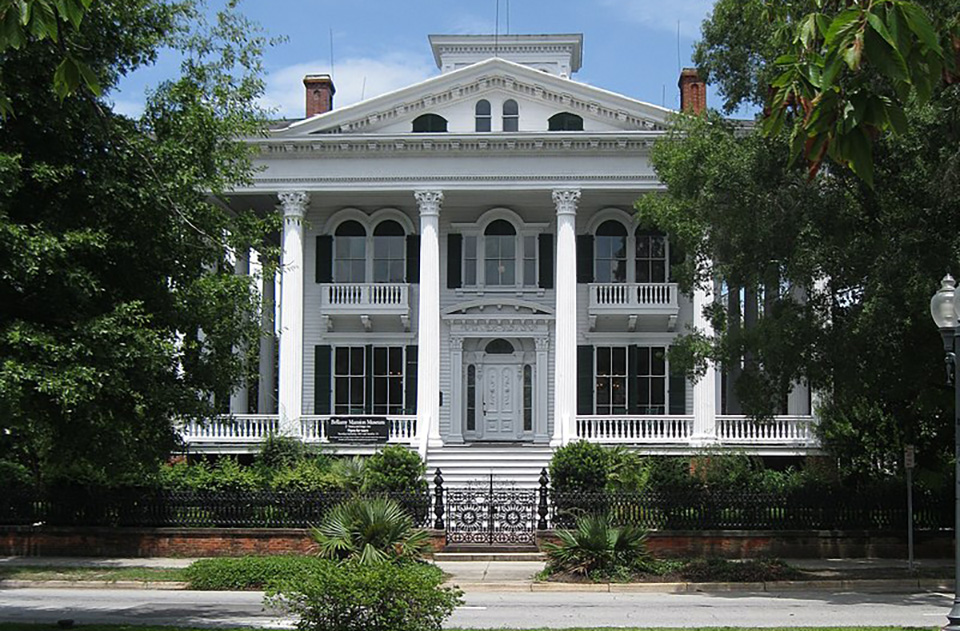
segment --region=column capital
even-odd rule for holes
[[[292,220],[298,223],[304,217],[309,200],[309,194],[304,191],[287,191],[278,193],[278,196],[285,220]]]
[[[418,205],[421,216],[439,215],[440,207],[444,197],[442,190],[416,190],[414,195]]]
[[[548,336],[535,337],[535,347],[537,351],[541,352],[548,351],[550,344],[550,340]]]
[[[452,351],[463,351],[464,336],[453,335],[449,337],[450,346]]]
[[[556,208],[557,215],[566,214],[575,214],[581,197],[581,190],[578,188],[561,188],[552,190],[552,198]]]

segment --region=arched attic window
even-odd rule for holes
[[[595,282],[606,283],[623,283],[627,281],[627,266],[628,262],[627,239],[627,231],[621,222],[609,220],[604,222],[597,228],[594,245],[595,259]]]
[[[502,108],[502,127],[504,132],[514,132],[518,131],[519,114],[517,101],[511,99],[504,101]]]
[[[490,101],[483,99],[476,103],[475,108],[475,131],[480,132],[487,132],[491,131],[492,118]]]
[[[334,233],[334,278],[336,283],[360,283],[365,282],[366,268],[366,245],[367,237],[366,230],[363,225],[356,221],[349,220],[339,224]]]
[[[448,123],[446,119],[436,114],[424,114],[414,119],[411,130],[415,133],[428,133],[447,132],[447,125]]]
[[[381,221],[374,229],[373,236],[373,283],[401,283],[405,281],[405,265],[406,235],[404,229],[398,222],[391,220]]]
[[[580,116],[567,112],[561,112],[556,114],[548,119],[548,131],[583,131],[583,120]]]

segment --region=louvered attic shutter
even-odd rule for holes
[[[448,234],[447,245],[447,289],[453,289],[462,287],[462,235],[455,233]]]
[[[577,283],[592,283],[594,280],[594,265],[593,261],[594,251],[594,239],[592,235],[581,235],[577,237]]]
[[[550,234],[538,234],[539,258],[539,287],[543,289],[552,289],[554,286],[554,262],[553,251],[554,235]]]
[[[418,284],[420,276],[420,235],[408,235],[406,238],[406,275],[407,283],[414,284]]]
[[[315,282],[320,283],[329,283],[333,282],[332,276],[333,266],[333,237],[329,235],[321,235],[316,237],[316,259]]]
[[[594,347],[589,345],[577,346],[577,413],[581,415],[592,415],[594,411],[594,392],[595,388],[594,377]]]

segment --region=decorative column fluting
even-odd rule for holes
[[[575,439],[575,432],[577,404],[577,373],[576,228],[576,213],[581,194],[579,189],[553,189],[552,196],[557,212],[556,302],[555,341],[554,435],[551,443],[562,445]]]
[[[241,414],[247,414],[249,410],[249,385],[245,376],[231,393],[230,400],[230,412],[232,415]],[[234,256],[234,271],[235,275],[240,276],[249,277],[250,273],[250,257],[248,251],[238,250]],[[239,346],[236,350],[242,358],[246,356],[245,348]],[[243,370],[246,372],[246,365]]]
[[[303,190],[279,193],[284,219],[281,270],[281,289],[279,371],[279,399],[280,433],[296,437],[301,434],[300,419],[302,411],[303,341],[304,230],[303,222],[310,196]]]
[[[274,389],[276,356],[275,323],[276,299],[275,285],[276,277],[273,271],[262,267],[261,290],[261,334],[259,352],[259,374],[257,410],[259,414],[276,414],[276,405]]]
[[[419,303],[417,336],[418,340],[417,413],[417,430],[420,435],[421,452],[425,452],[426,445],[440,445],[439,415],[440,399],[440,297],[439,214],[443,196],[442,190],[421,190],[414,193],[420,212],[420,270]]]
[[[716,366],[712,361],[708,361],[704,373],[693,387],[693,444],[701,446],[712,444],[717,440],[716,422],[717,408],[717,375]],[[704,312],[705,308],[715,301],[714,286],[711,281],[706,287],[695,287],[692,297],[693,323],[694,329],[709,337],[714,333],[711,321]]]

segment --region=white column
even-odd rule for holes
[[[451,385],[450,408],[450,429],[449,438],[451,443],[463,443],[463,411],[464,407],[463,368],[463,336],[450,336],[450,369]]]
[[[422,452],[426,444],[438,446],[442,444],[439,431],[440,363],[440,302],[439,211],[444,196],[441,190],[422,190],[414,193],[420,212],[421,236],[418,329],[418,362],[417,427],[420,434]]]
[[[554,418],[555,425],[552,443],[563,445],[575,439],[575,429],[577,405],[577,364],[576,243],[576,212],[581,193],[579,189],[555,189],[552,193],[557,215],[557,247],[556,266],[555,375]]]
[[[274,391],[275,371],[275,325],[274,321],[276,308],[275,287],[276,278],[274,272],[263,270],[261,281],[261,334],[259,352],[259,372],[258,403],[257,410],[259,414],[276,414],[276,404]]]
[[[716,424],[717,406],[717,373],[715,365],[712,361],[708,361],[703,376],[694,383],[693,390],[693,410],[694,422],[692,442],[696,445],[702,446],[717,442]],[[704,308],[708,306],[714,302],[714,285],[712,281],[704,288],[699,287],[695,288],[692,296],[693,326],[695,330],[711,338],[714,333],[712,325],[709,319],[704,313]]]
[[[234,415],[239,414],[247,414],[249,405],[248,384],[245,376],[231,393],[230,400],[230,413]],[[240,250],[235,253],[234,268],[234,275],[248,277],[250,274],[250,261],[249,252]],[[242,347],[238,347],[235,351],[243,357],[246,355],[246,349]],[[246,365],[243,370],[246,371]]]
[[[547,443],[550,438],[548,431],[548,362],[549,336],[535,337],[536,355],[536,378],[534,406],[535,414],[534,443]]]
[[[309,200],[309,195],[302,191],[279,193],[284,219],[281,272],[282,276],[280,322],[279,373],[279,408],[281,433],[299,437],[302,404],[303,354],[303,311],[304,247],[303,220]]]

